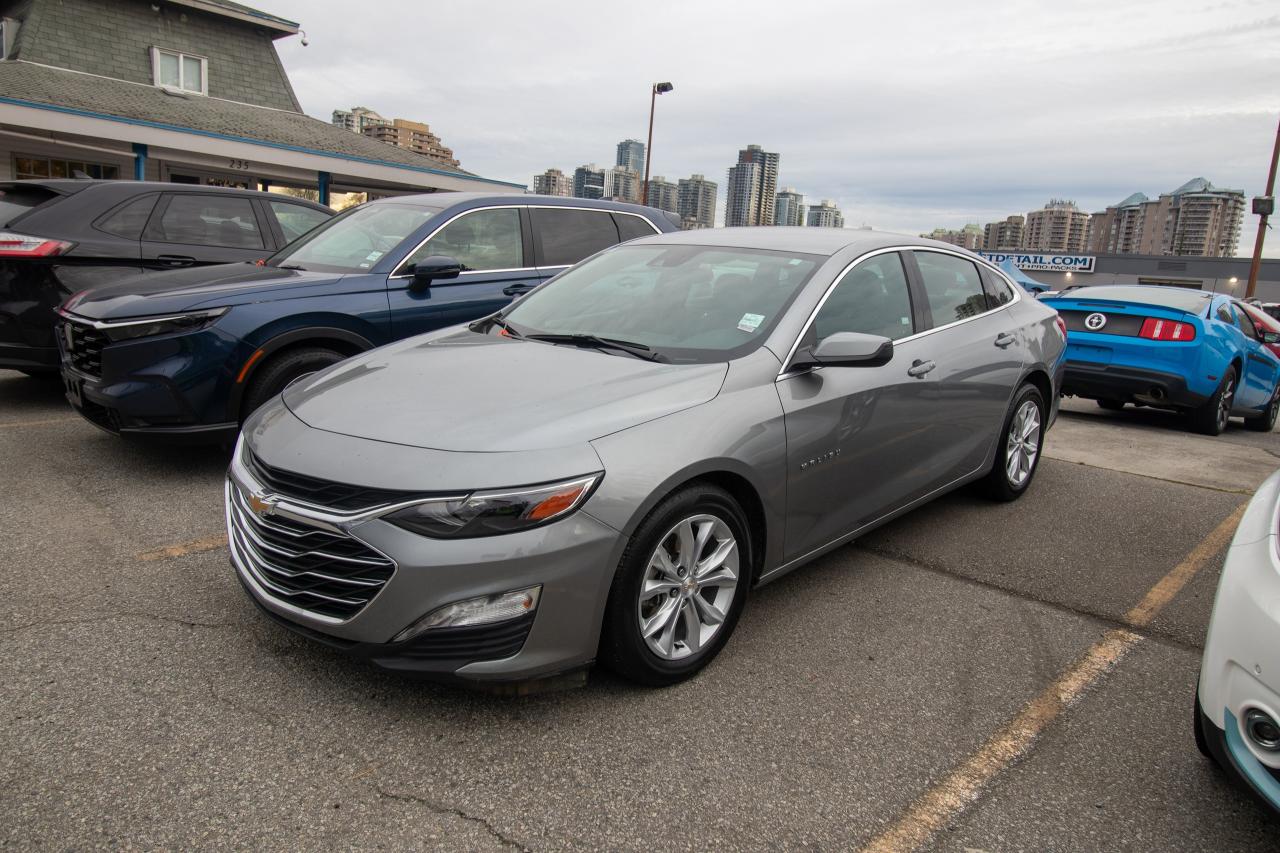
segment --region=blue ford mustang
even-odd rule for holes
[[[1094,399],[1104,408],[1119,409],[1127,403],[1185,411],[1195,430],[1210,435],[1221,434],[1231,416],[1243,416],[1248,428],[1270,432],[1280,410],[1280,361],[1263,343],[1263,333],[1230,296],[1182,288],[1141,285],[1104,285],[1075,289],[1041,300],[1058,311],[1068,328],[1064,394]]]

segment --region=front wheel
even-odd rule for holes
[[[1280,409],[1280,387],[1277,388],[1263,413],[1245,419],[1245,425],[1248,429],[1261,432],[1270,432],[1275,426]]]
[[[1200,407],[1191,411],[1189,416],[1192,429],[1202,434],[1216,436],[1226,430],[1234,401],[1237,378],[1235,366],[1229,366],[1214,394]]]
[[[990,498],[1001,501],[1011,501],[1017,499],[1029,488],[1037,468],[1043,443],[1046,407],[1043,395],[1034,385],[1028,383],[1022,386],[1015,396],[1014,402],[1002,428],[993,466],[982,482],[983,489]]]
[[[246,393],[240,412],[241,423],[266,402],[280,392],[293,381],[308,374],[317,372],[344,359],[344,355],[324,347],[303,347],[286,351],[274,357],[257,370]]]
[[[638,527],[621,560],[608,598],[601,644],[601,660],[626,679],[649,686],[666,686],[686,680],[710,662],[726,643],[743,608],[752,576],[753,555],[745,517],[737,502],[727,492],[709,484],[693,484],[665,499]]]

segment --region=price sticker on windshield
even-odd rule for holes
[[[754,332],[763,322],[765,318],[764,315],[749,313],[745,313],[737,325],[738,329],[745,332]]]

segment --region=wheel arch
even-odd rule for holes
[[[272,337],[255,349],[239,367],[233,382],[228,407],[230,418],[239,421],[243,399],[259,370],[274,358],[287,351],[309,346],[319,346],[331,349],[349,357],[373,348],[375,344],[363,336],[345,329],[334,327],[309,327],[287,331]]]

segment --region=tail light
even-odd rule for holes
[[[5,231],[0,231],[0,257],[51,257],[66,254],[74,247],[74,243]]]
[[[1061,335],[1062,335],[1065,340],[1067,336],[1067,327],[1064,319],[1059,315],[1055,315],[1055,323]]]
[[[1196,335],[1195,327],[1191,324],[1160,318],[1145,318],[1139,336],[1147,339],[1163,341],[1190,341],[1195,339]]]

